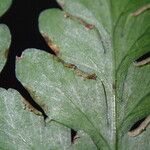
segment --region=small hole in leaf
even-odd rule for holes
[[[143,55],[137,59],[136,59],[134,63],[136,67],[137,65],[139,67],[150,63],[150,52],[147,53]]]
[[[148,126],[150,123],[150,115],[148,116],[147,117],[142,119],[138,121],[133,125],[128,133],[129,136],[134,137],[139,135],[144,131],[145,131]]]
[[[78,132],[73,129],[71,129],[71,143],[74,144],[77,138],[79,138],[77,134],[77,133]]]
[[[132,131],[139,127],[141,124],[145,119],[146,118],[144,118],[140,120],[135,123],[134,124],[130,129],[129,131]]]
[[[139,62],[149,57],[150,57],[150,52],[147,53],[137,59],[136,61]]]

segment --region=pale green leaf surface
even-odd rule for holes
[[[122,146],[121,150],[128,150],[126,149],[133,150],[149,150],[150,146],[149,138],[150,136],[150,125],[146,130],[145,132],[144,132],[140,135],[136,137],[130,137],[127,135],[124,136],[121,144]]]
[[[52,122],[49,124],[45,124],[42,117],[38,117],[32,113],[24,109],[25,105],[22,103],[23,99],[16,91],[12,90],[7,90],[0,88],[0,111],[1,109],[0,118],[0,149],[3,150],[34,150],[32,149],[41,150],[41,149],[48,150],[63,150],[61,149],[68,150],[76,150],[77,148],[82,149],[88,149],[86,150],[96,149],[92,141],[90,142],[89,138],[86,134],[82,132],[78,134],[79,138],[80,139],[77,139],[74,145],[71,144],[70,129],[63,126],[57,123]],[[80,142],[83,140],[87,141],[86,143]]]
[[[24,107],[22,102],[23,98],[16,92],[12,90],[7,91],[3,89],[0,89],[0,149],[3,150],[30,150],[34,149],[39,150],[43,149],[46,150],[53,149],[51,150],[63,149],[67,149],[71,146],[70,137],[70,130],[56,123],[52,123],[46,126],[45,125],[42,117],[38,117],[30,112],[28,112],[22,108]]]
[[[75,64],[78,68],[88,73],[94,73],[98,76],[96,80],[90,80],[77,76],[73,70],[66,68],[52,56],[44,52],[30,50],[23,53],[23,58],[17,62],[17,75],[20,80],[38,102],[38,99],[48,107],[47,113],[49,117],[64,125],[74,129],[79,130],[79,136],[81,132],[83,137],[79,138],[73,146],[68,148],[81,149],[113,149],[129,149],[146,150],[150,147],[149,142],[150,132],[149,127],[145,132],[134,138],[127,135],[128,131],[134,122],[150,114],[150,64],[139,68],[135,66],[133,62],[139,57],[149,51],[150,44],[149,40],[150,34],[149,28],[150,24],[149,18],[150,14],[148,10],[137,16],[131,14],[144,5],[149,4],[149,0],[138,1],[120,0],[107,1],[97,0],[92,1],[90,0],[59,0],[65,11],[61,11],[56,9],[47,10],[41,13],[39,20],[39,26],[41,33],[47,36],[55,44],[59,47],[60,52],[58,56],[67,62]],[[92,29],[88,29],[79,18],[83,19],[86,23],[96,26]],[[65,12],[72,14],[71,17],[65,17]],[[61,132],[68,135],[65,131],[63,126]],[[57,131],[57,126],[54,125],[54,132]],[[68,142],[68,137],[66,136],[65,142]],[[50,136],[50,134],[46,133],[44,135]],[[37,124],[40,129],[42,126]],[[6,119],[6,125],[9,125]],[[36,121],[36,115],[34,120],[32,121]],[[14,115],[17,115],[16,110]],[[35,142],[33,145],[37,146]],[[56,143],[52,145],[57,146]],[[8,135],[4,134],[4,137]],[[90,138],[93,140],[93,144]],[[50,123],[48,127],[52,124]],[[89,138],[86,134],[90,136]]]
[[[74,145],[71,144],[71,138],[70,129],[63,126],[57,123],[53,122],[49,123],[51,124],[45,124],[43,120],[43,117],[38,117],[32,113],[24,109],[25,105],[22,103],[23,99],[16,91],[12,90],[7,90],[0,88],[0,149],[3,150],[34,150],[32,149],[41,150],[41,149],[48,150],[58,150],[62,149],[67,150],[85,149],[87,150],[96,149],[94,145],[90,139],[86,134],[82,132],[78,134],[79,138],[76,140]],[[82,140],[87,141],[87,143],[83,142],[81,142]]]
[[[77,130],[83,130],[90,135],[96,145],[98,149],[113,149],[113,145],[115,148],[114,139],[116,134],[113,130],[113,126],[114,124],[112,119],[113,115],[111,113],[112,108],[107,111],[106,100],[104,96],[103,98],[104,92],[101,81],[98,78],[96,81],[90,80],[85,80],[80,77],[76,76],[73,71],[68,68],[66,68],[54,57],[44,52],[40,52],[33,50],[28,50],[23,53],[22,58],[17,64],[17,71],[19,78],[23,81],[25,86],[28,87],[30,93],[33,93],[33,91],[36,91],[35,95],[47,105],[49,109],[47,113],[49,117]],[[132,148],[135,144],[133,139],[133,143],[130,142],[127,135],[127,131],[137,117],[141,116],[142,111],[140,109],[145,109],[144,114],[147,110],[147,115],[149,112],[149,106],[148,99],[145,99],[142,104],[135,108],[139,109],[138,112],[137,116],[131,115],[133,120],[128,121],[124,116],[130,113],[127,109],[132,110],[132,107],[135,106],[133,102],[131,109],[129,104],[119,106],[124,111],[120,113],[120,117],[117,121],[119,134],[120,134],[123,134],[125,137],[120,140],[120,144],[125,140],[127,140],[128,147]],[[143,138],[147,139],[147,136],[143,132],[142,137],[136,138],[135,142]],[[145,143],[148,148],[149,143],[145,141]],[[120,126],[128,129],[120,129]],[[124,143],[118,147],[124,147]],[[139,145],[139,149],[142,147],[143,145]],[[26,70],[21,67],[25,66]],[[133,86],[129,86],[134,89],[134,84]],[[122,122],[124,118],[126,122]],[[128,80],[133,80],[132,78]],[[147,106],[142,106],[145,104]],[[118,139],[120,137],[118,134]]]
[[[67,0],[59,0],[59,2],[65,11],[54,9],[44,11],[40,16],[39,21],[39,27],[42,34],[47,37],[55,44],[59,47],[60,52],[58,56],[67,62],[72,63],[82,70],[89,73],[96,73],[97,77],[96,81],[88,80],[83,80],[83,78],[77,76],[70,69],[66,68],[50,56],[39,52],[25,52],[21,61],[17,65],[18,76],[25,86],[29,86],[38,93],[36,93],[49,107],[48,115],[52,118],[68,126],[78,130],[83,130],[90,135],[98,149],[122,149],[124,141],[126,141],[128,148],[132,149],[135,142],[131,143],[128,136],[126,134],[134,122],[150,114],[150,93],[150,79],[149,77],[150,69],[149,65],[139,68],[135,66],[133,62],[139,57],[149,51],[149,27],[150,23],[149,19],[150,15],[149,10],[135,17],[131,14],[144,5],[148,4],[149,1],[146,0],[142,2],[138,1],[105,1],[97,0],[93,1],[75,0],[77,1]],[[88,29],[81,19],[89,24],[96,26],[92,29]],[[141,140],[148,137],[144,135],[137,140]],[[23,65],[29,71],[21,69]],[[72,14],[67,17],[65,12]],[[150,145],[145,141],[145,147]]]
[[[56,9],[44,11],[39,18],[39,26],[42,34],[47,35],[60,49],[58,56],[67,62],[75,64],[82,70],[95,73],[98,76],[96,84],[98,88],[99,93],[106,90],[107,98],[104,93],[100,95],[96,104],[101,103],[102,106],[106,106],[102,101],[108,104],[108,113],[106,107],[99,110],[99,116],[104,116],[102,112],[107,115],[107,119],[100,120],[100,124],[102,124],[108,119],[111,125],[109,128],[111,132],[108,133],[110,139],[114,139],[116,146],[119,150],[122,136],[126,133],[134,122],[150,114],[150,66],[148,65],[139,68],[134,65],[135,60],[149,51],[150,43],[150,13],[148,9],[137,16],[133,16],[134,12],[147,5],[149,5],[150,1],[149,0],[139,1],[141,0],[135,1],[122,0],[116,1],[103,1],[99,0],[91,1],[78,0],[74,1],[70,0],[58,0],[65,11],[56,10]],[[95,28],[87,30],[87,28],[80,22],[79,17],[89,24],[93,24]],[[99,125],[102,135],[107,134],[108,128],[102,125],[105,129],[105,133],[103,134],[103,128]],[[70,13],[72,17],[65,17],[65,12]],[[93,93],[96,91],[94,87],[89,87]],[[104,90],[101,82],[103,82],[105,88]],[[92,95],[89,91],[87,95]],[[46,19],[51,17],[51,20]],[[94,119],[98,121],[98,118]],[[92,110],[92,103],[91,108]]]

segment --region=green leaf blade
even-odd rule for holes
[[[149,19],[150,15],[149,10],[145,10],[136,16],[135,12],[149,4],[149,0],[137,1],[120,0],[106,1],[99,0],[91,1],[78,0],[74,1],[70,0],[58,0],[62,7],[63,11],[56,9],[47,10],[41,13],[39,20],[39,27],[40,31],[47,43],[57,55],[56,57],[49,54],[31,49],[24,52],[22,58],[18,60],[16,68],[17,76],[35,100],[46,112],[51,119],[64,126],[56,125],[49,127],[52,123],[48,123],[48,127],[43,130],[42,125],[39,125],[36,116],[22,114],[24,122],[20,119],[16,121],[22,112],[22,108],[13,105],[20,105],[12,100],[11,111],[7,108],[10,104],[4,104],[10,97],[11,93],[6,93],[1,99],[1,110],[2,116],[0,121],[1,135],[7,139],[5,143],[0,143],[0,147],[4,147],[8,141],[8,148],[11,144],[7,138],[13,139],[18,144],[14,149],[22,148],[26,149],[32,149],[32,146],[27,148],[24,144],[17,140],[18,137],[11,135],[26,132],[22,129],[16,132],[16,128],[20,128],[19,122],[23,122],[20,125],[29,127],[31,122],[36,124],[31,127],[37,127],[33,135],[27,132],[23,134],[23,138],[26,138],[28,145],[30,145],[27,136],[31,136],[33,148],[40,149],[45,143],[45,149],[48,149],[49,143],[43,139],[46,135],[48,140],[54,137],[51,141],[53,149],[59,149],[63,145],[63,149],[82,149],[89,139],[87,149],[100,149],[104,150],[111,149],[133,149],[146,150],[149,146],[148,138],[150,133],[149,128],[144,132],[134,138],[128,136],[128,131],[134,123],[150,114],[150,80],[149,76],[150,72],[150,68],[149,64],[138,67],[136,60],[143,55],[149,52],[150,23]],[[10,35],[6,26],[2,25],[0,29],[1,38],[0,42],[3,45],[0,47],[2,54],[9,45],[10,41]],[[74,145],[68,147],[70,136],[67,128],[62,127],[66,126],[78,131],[81,136]],[[15,131],[9,124],[11,121],[10,112],[14,115],[15,125]],[[2,69],[5,62],[4,55],[2,55],[0,64]],[[0,7],[0,13],[2,14],[7,10]],[[88,78],[92,74],[96,74],[95,78]],[[8,131],[4,132],[5,130],[4,126],[8,127]],[[44,136],[40,139],[36,134]],[[58,138],[55,133],[61,137],[61,141]],[[61,135],[65,133],[65,138]],[[60,143],[63,139],[65,143]],[[6,114],[6,120],[3,118]],[[43,143],[40,145],[41,139]]]

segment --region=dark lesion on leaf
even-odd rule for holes
[[[65,18],[69,18],[73,20],[76,20],[77,21],[85,27],[85,28],[90,30],[94,28],[96,26],[92,24],[90,24],[88,23],[79,17],[75,16],[72,15],[66,12],[65,11],[64,16]]]
[[[150,64],[150,52],[147,53],[137,59],[136,60],[134,63],[135,66],[140,67],[141,67],[145,65]]]
[[[150,3],[149,3],[145,5],[135,11],[136,12],[131,13],[132,16],[137,16],[141,14],[149,9],[150,9]]]
[[[106,52],[106,50],[104,41],[98,29],[95,25],[88,23],[81,18],[70,14],[71,13],[65,12],[64,15],[65,18],[68,18],[74,20],[78,22],[82,25],[87,29],[89,30],[94,29],[98,35],[103,47],[104,51],[105,54]]]
[[[77,68],[75,70],[76,75],[83,77],[85,79],[96,80],[97,77],[95,73],[91,73],[91,74],[85,72]]]
[[[70,14],[71,13],[65,12],[64,15],[65,18],[69,18],[78,22],[82,25],[87,29],[89,30],[94,29],[98,35],[103,47],[104,51],[105,54],[106,52],[106,50],[104,41],[98,29],[95,25],[88,23],[81,18]]]
[[[141,120],[135,123],[132,127],[128,133],[129,136],[134,137],[139,135],[144,131],[145,131],[148,126],[150,123],[150,114],[148,117],[144,118]]]
[[[76,75],[82,77],[83,79],[96,80],[97,76],[95,73],[88,73],[81,70],[74,64],[68,63],[61,59],[62,58],[57,57],[57,61],[62,63],[64,67],[72,69],[75,73]]]
[[[58,45],[54,44],[53,39],[52,41],[50,37],[49,39],[49,36],[43,33],[44,34],[42,34],[45,40],[48,45],[53,51],[54,52],[56,57],[58,61],[62,63],[64,66],[65,67],[72,69],[73,69],[76,75],[85,78],[83,79],[87,79],[96,80],[97,77],[95,73],[87,73],[81,70],[74,64],[68,63],[63,60],[59,57],[60,53],[60,49]]]

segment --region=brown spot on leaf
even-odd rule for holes
[[[75,16],[72,15],[66,12],[65,11],[64,16],[65,18],[69,18],[73,20],[77,21],[85,27],[85,28],[90,30],[94,28],[96,26],[92,24],[90,24],[88,23],[79,17]]]
[[[65,63],[64,66],[68,68],[75,69],[76,69],[76,66],[73,64]]]
[[[75,72],[78,76],[84,77],[82,78],[87,79],[96,80],[97,77],[95,73],[89,74],[91,73],[87,73],[77,68],[76,67]]]
[[[97,77],[95,73],[87,75],[87,77],[85,78],[89,79],[96,80]]]
[[[51,49],[52,49],[56,56],[59,54],[60,50],[60,49],[57,45],[53,43],[51,39],[45,34],[42,34],[46,42]]]
[[[85,27],[88,29],[93,29],[94,27],[94,25],[90,24],[85,24]]]
[[[76,75],[84,78],[85,79],[96,80],[97,77],[95,73],[88,73],[81,70],[74,64],[68,63],[61,59],[62,58],[56,57],[57,61],[63,64],[63,66],[71,69],[74,70],[74,71]]]

